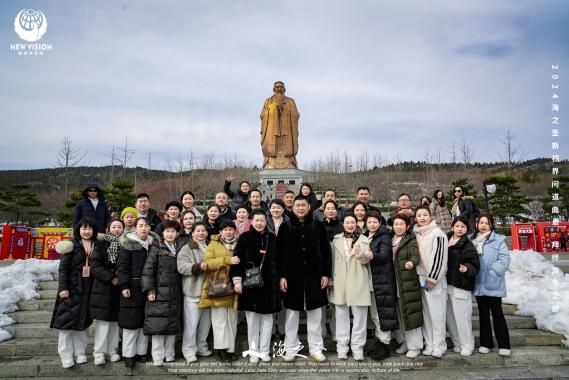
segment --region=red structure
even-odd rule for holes
[[[32,229],[30,228],[19,226],[4,226],[3,231],[2,244],[0,252],[0,260],[11,259],[25,259],[29,258],[31,250],[31,243],[32,239],[31,234]]]
[[[512,246],[512,250],[536,250],[536,235],[532,224],[511,224]]]
[[[537,247],[536,251],[546,253],[559,252],[559,241],[563,233],[566,237],[569,232],[569,222],[559,222],[556,226],[551,222],[538,222],[535,227],[537,235]]]

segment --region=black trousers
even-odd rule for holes
[[[476,296],[479,311],[480,329],[480,346],[482,346],[490,349],[494,347],[494,342],[492,336],[492,330],[490,320],[490,311],[492,315],[492,324],[494,328],[494,333],[500,349],[510,349],[510,339],[508,329],[502,308],[502,297]]]

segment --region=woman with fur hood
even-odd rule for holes
[[[96,241],[97,227],[95,220],[83,217],[76,225],[73,239],[59,242],[56,246],[56,250],[61,256],[59,267],[59,280],[58,292],[50,326],[59,330],[58,352],[62,363],[63,368],[70,368],[76,364],[82,364],[87,362],[85,351],[88,342],[86,330],[92,323],[92,319],[89,314],[89,307],[90,295],[93,279],[89,259],[99,247]]]
[[[146,298],[142,291],[141,279],[145,261],[150,253],[159,249],[160,239],[158,235],[150,231],[150,224],[147,218],[139,217],[136,222],[136,231],[120,236],[120,251],[117,266],[117,270],[121,291],[120,308],[118,318],[119,326],[123,328],[122,345],[122,352],[126,367],[133,368],[136,361],[146,362],[148,339],[143,333],[144,317]]]

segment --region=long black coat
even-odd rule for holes
[[[456,243],[448,248],[448,258],[447,283],[461,289],[473,291],[474,289],[476,277],[480,269],[480,260],[479,255],[472,241],[465,235],[459,239]],[[461,273],[459,270],[460,265],[464,265],[468,268],[466,273]],[[447,234],[449,241],[454,234],[451,232]]]
[[[145,316],[143,329],[145,335],[176,335],[182,331],[182,316],[183,304],[182,281],[177,269],[177,254],[174,254],[162,243],[159,250],[152,250],[147,257],[142,274],[142,292],[147,296],[150,292],[154,292],[156,297],[155,301],[147,301],[145,307]]]
[[[277,256],[280,255],[283,247],[277,247],[275,235],[265,229],[263,234],[252,228],[248,231],[240,235],[235,250],[235,255],[240,258],[240,264],[231,266],[231,278],[239,277],[245,282],[245,269],[252,266],[259,267],[263,258],[260,252],[262,249],[266,251],[262,269],[262,274],[264,286],[260,288],[244,288],[242,294],[238,296],[238,300],[239,310],[248,311],[264,314],[271,314],[277,312],[281,309],[281,302],[279,286],[279,279],[277,269]]]
[[[118,317],[120,300],[121,288],[112,284],[112,279],[117,277],[117,262],[113,263],[110,261],[107,252],[109,243],[105,241],[100,241],[99,248],[91,256],[90,260],[92,269],[91,270],[94,280],[92,288],[89,308],[91,317],[96,320],[115,322],[118,321]]]
[[[278,263],[279,278],[287,278],[288,290],[283,296],[284,307],[298,311],[315,309],[327,305],[327,289],[321,289],[321,276],[331,277],[331,249],[327,234],[322,224],[309,217],[301,221],[293,214],[291,218],[291,225],[285,251]]]
[[[92,203],[88,198],[84,191],[84,197],[78,201],[74,209],[72,222],[75,227],[83,217],[89,217],[96,221],[97,228],[97,232],[104,233],[109,222],[110,222],[111,216],[109,206],[103,195],[99,195],[99,200],[95,209]]]
[[[141,281],[142,273],[146,259],[149,253],[159,249],[159,236],[151,232],[153,241],[148,251],[138,242],[129,238],[129,234],[122,235],[120,239],[121,248],[117,265],[118,276],[121,290],[130,289],[131,296],[127,299],[121,295],[120,302],[120,308],[118,318],[118,322],[120,327],[133,330],[143,327],[144,321],[144,312],[146,301],[146,297],[142,291]]]
[[[392,247],[392,243],[389,230],[383,225],[381,225],[379,231],[374,234],[370,244],[370,248],[373,254],[373,258],[370,262],[370,266],[372,275],[372,281],[379,319],[382,331],[390,331],[397,330],[399,326],[396,309],[397,298],[396,293],[396,278],[394,269]]]
[[[93,280],[92,274],[87,278],[82,277],[82,269],[86,262],[86,253],[80,241],[76,238],[71,240],[58,243],[58,251],[61,255],[59,267],[59,280],[58,293],[52,316],[50,327],[63,330],[71,330],[82,331],[89,327],[92,323],[92,319],[89,313],[89,303],[91,288]],[[59,292],[66,290],[69,292],[69,297],[64,299],[59,298]],[[99,249],[96,242],[94,244],[92,254]]]
[[[343,232],[344,231],[343,222],[336,218],[337,219],[329,220],[324,219],[323,224],[327,233],[328,238],[331,243],[334,238],[334,236]]]

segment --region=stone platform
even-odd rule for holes
[[[263,196],[263,200],[276,198],[282,198],[284,191],[289,190],[298,193],[300,189],[300,185],[304,182],[310,182],[311,178],[310,174],[308,172],[296,169],[263,169],[258,173],[259,177],[259,181],[261,184],[260,189]]]

